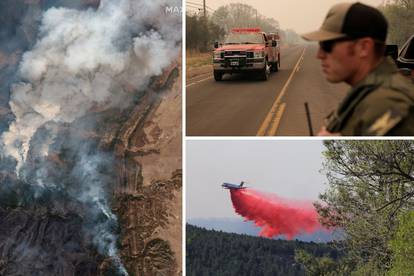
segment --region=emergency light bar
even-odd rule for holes
[[[256,32],[261,32],[261,29],[259,28],[235,28],[231,30],[231,32],[236,33],[244,33],[253,32],[251,33]]]

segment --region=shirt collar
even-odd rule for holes
[[[398,72],[398,69],[394,62],[392,58],[389,57],[385,57],[368,75],[354,86],[353,85],[352,90],[358,90],[359,87],[368,85],[377,84],[386,78],[383,77],[386,76],[390,76],[394,73]]]

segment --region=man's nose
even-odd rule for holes
[[[316,58],[317,56],[317,58],[322,60],[322,59],[326,58],[326,53],[319,47],[318,51],[317,52]]]

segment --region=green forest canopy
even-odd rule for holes
[[[338,275],[385,275],[398,269],[404,273],[397,275],[411,275],[412,270],[403,270],[408,268],[399,261],[409,259],[413,251],[413,239],[404,234],[412,225],[412,216],[406,217],[414,208],[414,142],[410,140],[335,140],[323,142],[325,146],[323,171],[328,178],[329,188],[320,195],[321,202],[314,203],[324,225],[328,227],[340,227],[344,232],[344,241],[340,244],[348,253],[337,264]]]
[[[338,251],[328,244],[296,241],[277,240],[223,232],[219,231],[209,230],[186,224],[186,274],[196,276],[209,275],[232,275],[236,276],[252,275],[259,276],[263,275],[270,276],[281,275],[285,276],[296,275],[305,275],[303,266],[295,260],[295,250],[303,250],[316,257],[328,256],[332,261],[338,258]]]

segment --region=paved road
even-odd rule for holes
[[[347,85],[332,85],[324,79],[319,63],[315,57],[317,49],[316,45],[296,45],[283,50],[281,60],[282,64],[279,72],[273,73],[268,81],[260,81],[256,77],[237,74],[225,76],[223,82],[215,82],[211,72],[187,80],[186,93],[186,131],[189,136],[271,136],[310,135],[307,123],[304,102],[308,102],[310,110],[314,132],[320,128],[326,115],[337,106],[346,93]]]

